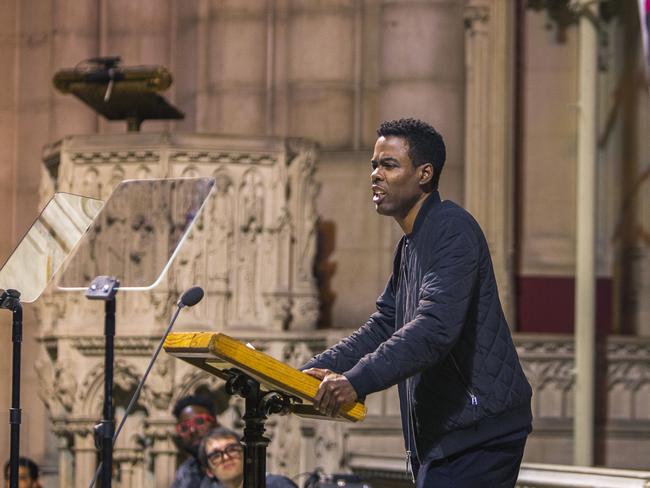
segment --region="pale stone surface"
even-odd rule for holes
[[[448,149],[446,167],[442,180],[447,193],[442,196],[460,203],[464,197],[462,173],[451,169],[463,166],[463,84],[464,80],[462,27],[463,23],[462,3],[446,1],[432,2],[417,2],[387,2],[381,8],[381,36],[391,42],[379,42],[381,67],[379,71],[380,87],[379,97],[380,107],[378,115],[381,120],[403,117],[417,117],[432,123],[443,135]]]
[[[469,2],[464,11],[466,29],[465,58],[467,70],[466,84],[465,177],[465,206],[483,228],[491,254],[501,302],[505,315],[510,325],[514,326],[515,315],[512,265],[514,252],[514,171],[512,146],[514,139],[510,122],[514,107],[512,94],[514,86],[513,67],[515,6],[507,1],[495,2],[477,0]]]
[[[323,152],[320,157],[317,177],[323,186],[317,204],[318,211],[322,223],[331,223],[336,246],[328,261],[334,268],[330,277],[330,287],[335,294],[332,310],[332,326],[349,328],[361,326],[375,309],[375,300],[383,290],[392,270],[392,256],[401,232],[392,219],[381,216],[375,212],[370,190],[370,150],[346,153]],[[355,293],[339,293],[345,289],[354,289]]]
[[[650,142],[647,137],[650,132],[650,93],[646,90],[638,90],[637,132],[639,139],[637,162],[639,168],[635,179],[634,202],[638,215],[636,237],[639,248],[637,272],[637,279],[632,288],[637,290],[638,294],[636,319],[634,328],[640,336],[650,337],[650,300],[646,297],[650,296],[650,178],[648,174],[648,161],[650,161]]]
[[[38,196],[39,165],[33,163],[40,159],[39,142],[31,147],[35,150],[28,155],[24,150],[22,132],[28,125],[19,116],[22,110],[37,108],[43,101],[37,99],[34,104],[23,94],[23,87],[35,88],[29,75],[24,72],[26,65],[18,51],[32,48],[42,54],[42,47],[47,40],[47,34],[36,24],[39,20],[33,19],[36,30],[32,35],[25,35],[26,23],[20,13],[30,6],[28,2],[1,1],[0,6],[0,56],[6,64],[3,71],[0,100],[0,207],[4,216],[0,221],[0,261],[4,261],[36,215]],[[21,403],[23,417],[21,445],[24,452],[41,459],[47,456],[47,422],[42,403],[37,396],[37,389],[26,385],[36,385],[34,371],[29,368],[29,360],[40,347],[34,339],[39,333],[38,325],[34,320],[30,307],[26,305],[24,313],[24,340],[22,349],[23,359]],[[5,415],[11,403],[11,313],[3,309],[0,313],[0,340],[3,346],[0,362],[0,408]],[[9,458],[9,428],[7,416],[3,415],[4,420],[0,424],[0,438],[7,440],[0,445],[0,462],[4,463]],[[44,66],[34,67],[39,76],[46,71]]]
[[[561,44],[553,41],[550,32],[544,28],[545,13],[526,12],[527,27],[525,79],[524,86],[526,100],[540,99],[540,103],[534,105],[526,111],[524,125],[523,186],[522,190],[526,196],[521,209],[522,232],[521,271],[524,275],[569,275],[573,273],[575,238],[575,165],[577,146],[577,115],[575,106],[577,98],[577,41],[576,32],[570,28],[567,43]],[[545,53],[539,51],[543,45],[547,45]]]

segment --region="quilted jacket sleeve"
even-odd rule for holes
[[[343,373],[351,368],[363,357],[374,350],[391,336],[394,330],[394,309],[395,303],[394,299],[393,278],[391,277],[382,295],[378,298],[376,303],[377,311],[371,315],[368,321],[354,333],[327,350],[313,358],[300,369],[305,369],[313,367],[329,369],[338,373]]]
[[[415,318],[396,331],[374,351],[367,354],[355,365],[344,373],[360,396],[385,389],[409,377],[434,365],[444,358],[459,338],[468,312],[478,275],[480,248],[477,236],[469,219],[453,217],[447,220],[437,229],[430,262],[422,280]]]

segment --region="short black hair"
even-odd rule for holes
[[[408,153],[413,165],[418,166],[427,163],[431,163],[435,171],[432,180],[433,189],[437,189],[440,176],[443,169],[446,158],[446,150],[443,138],[431,125],[418,119],[410,118],[404,118],[395,120],[387,121],[382,122],[377,131],[379,137],[395,136],[404,138],[408,143]]]
[[[206,447],[208,440],[226,438],[234,438],[237,442],[241,442],[241,438],[239,434],[232,430],[225,427],[220,426],[213,429],[204,436],[201,441],[198,451],[198,458],[201,465],[206,469],[208,461],[207,458]]]
[[[189,395],[181,398],[177,401],[173,408],[172,413],[178,420],[182,411],[188,406],[193,405],[200,406],[204,408],[214,417],[216,416],[215,405],[212,399],[205,396],[193,395]]]
[[[39,476],[39,468],[37,464],[30,458],[20,456],[18,461],[19,466],[24,466],[28,469],[30,477],[34,480],[38,480]],[[5,480],[9,480],[10,460],[5,463],[4,470],[4,474]]]

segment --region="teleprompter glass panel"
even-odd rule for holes
[[[14,251],[8,258],[0,270],[0,289],[17,289],[21,294],[21,301],[28,303],[35,301],[45,289],[54,275],[64,262],[102,207],[103,201],[67,193],[56,193],[48,202]]]
[[[96,276],[113,276],[120,280],[120,290],[140,290],[153,288],[161,280],[199,213],[214,185],[214,178],[173,178],[166,179],[127,180],[117,186],[81,241],[62,274],[58,285],[60,289],[85,290]]]

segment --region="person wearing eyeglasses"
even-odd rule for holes
[[[177,419],[176,432],[180,445],[188,455],[187,459],[178,467],[171,488],[195,488],[199,486],[206,475],[198,458],[199,447],[202,439],[209,431],[219,425],[216,419],[214,402],[208,397],[191,395],[180,398],[175,405],[172,412]]]
[[[199,459],[207,475],[198,488],[242,488],[244,475],[243,452],[243,447],[238,433],[223,427],[217,427],[209,432],[200,443],[199,452]],[[288,478],[278,475],[266,474],[266,488],[297,488],[296,484]]]

